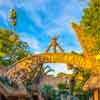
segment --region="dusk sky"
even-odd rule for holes
[[[17,24],[14,30],[16,33],[20,35],[20,39],[27,42],[32,49],[33,53],[43,53],[48,46],[52,37],[57,36],[59,37],[58,40],[59,45],[63,48],[65,52],[72,52],[70,51],[82,52],[82,51],[75,35],[75,33],[71,27],[71,22],[74,21],[78,23],[80,23],[81,18],[83,13],[83,8],[87,6],[87,2],[82,2],[85,0],[0,0],[0,27],[3,27],[11,30],[12,29],[10,24],[9,21],[10,20],[9,16],[9,12],[12,8],[16,9],[17,15]],[[58,68],[58,64],[54,65],[55,64],[51,64],[53,68],[55,65],[55,68],[56,72],[60,72],[61,70],[64,72],[68,72],[64,66],[66,65],[62,64],[59,65],[60,67]]]

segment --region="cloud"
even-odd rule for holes
[[[38,17],[34,17],[37,19],[32,19],[36,21],[36,24],[37,22],[39,26],[42,27],[46,34],[50,36],[50,38],[53,34],[53,36],[57,34],[59,35],[63,33],[62,32],[65,30],[68,31],[70,30],[69,25],[69,24],[72,20],[76,20],[78,23],[81,17],[81,13],[79,18],[78,16],[77,18],[77,14],[83,9],[81,9],[79,3],[77,2],[76,4],[75,0],[71,0],[67,1],[66,0],[62,0],[62,2],[56,1],[58,0],[54,1],[50,1],[48,0],[48,2],[44,3],[44,6],[42,7],[39,8],[41,9],[36,9],[35,12],[35,16],[36,16]],[[77,11],[76,13],[73,9],[77,10]],[[67,7],[66,5],[67,3]],[[75,5],[77,6],[74,6]]]
[[[40,50],[40,48],[39,41],[34,38],[33,37],[31,41],[30,39],[31,38],[27,39],[26,40],[32,48],[36,50]]]
[[[0,8],[2,12],[0,13],[5,22],[10,18],[6,17],[10,14],[8,14],[9,8],[13,7],[16,8],[17,12],[18,21],[16,29],[20,33],[25,32],[25,35],[28,36],[28,38],[26,37],[25,39],[31,47],[40,52],[40,44],[41,41],[39,41],[44,39],[39,39],[45,37],[45,41],[47,41],[47,36],[53,37],[54,36],[60,36],[62,40],[60,42],[64,48],[71,48],[68,50],[72,49],[72,46],[74,46],[74,48],[79,48],[79,46],[77,43],[76,38],[73,31],[72,31],[70,26],[70,22],[74,20],[77,22],[79,22],[82,15],[82,12],[83,6],[80,6],[79,0],[61,0],[63,1],[57,0],[30,0],[32,1],[26,0],[6,0],[6,2],[3,1],[5,0],[1,0],[1,6]],[[48,44],[42,41],[43,43],[42,45],[46,45]],[[72,43],[72,38],[74,42],[75,41],[76,42]],[[64,39],[62,38],[64,35]],[[32,35],[33,39],[31,37]],[[36,37],[36,38],[33,37],[37,36]],[[24,39],[22,36],[21,37]],[[45,47],[47,46],[43,46]],[[29,33],[29,36],[28,35]]]
[[[41,52],[37,51],[35,51],[34,54],[41,54]]]
[[[45,66],[49,65],[51,68],[55,70],[55,72],[49,74],[52,74],[56,76],[58,73],[62,72],[67,74],[71,74],[73,71],[72,70],[68,70],[67,65],[63,63],[47,63],[43,65]]]
[[[28,33],[20,33],[21,39],[22,40],[28,43],[28,44],[31,48],[35,50],[35,52],[39,52],[41,50],[40,43],[36,38],[32,36],[32,37],[26,35],[24,35]]]
[[[75,21],[79,23],[81,19],[82,13],[82,9],[87,6],[87,4],[83,4],[79,2],[81,0],[0,0],[0,23],[2,22],[7,24],[7,28],[9,28],[9,11],[11,8],[15,8],[17,13],[17,25],[15,29],[16,33],[17,31],[21,38],[21,40],[22,40],[27,42],[32,49],[32,50],[35,54],[39,53],[43,53],[44,50],[48,45],[50,41],[50,37],[57,36],[59,36],[58,41],[62,48],[64,48],[65,52],[69,52],[73,50],[78,51],[80,52],[81,50],[78,42],[76,38],[75,34],[72,30],[70,26],[70,22]],[[57,71],[53,74],[57,74],[58,72],[71,73],[70,71],[66,69],[66,65],[64,64],[51,64],[49,65]],[[0,26],[2,26],[2,24],[0,24]],[[49,39],[48,37],[49,35]]]
[[[46,28],[44,28],[45,33],[48,33],[46,34],[50,36],[54,36],[59,35],[57,36],[63,35],[61,34],[65,31],[69,31],[67,29],[69,28],[70,30],[69,23],[71,18],[68,16],[64,15],[62,16],[57,19],[53,20],[51,25]]]
[[[60,17],[64,17],[64,19],[66,15],[66,19],[69,15],[70,16],[74,18],[76,17],[75,12],[72,10],[75,9],[78,11],[80,10],[79,5],[80,4],[76,1],[75,3],[75,0],[61,0],[63,1],[55,0],[34,0],[36,1],[32,0],[31,1],[25,0],[6,0],[6,2],[5,2],[2,0],[2,6],[5,7],[6,5],[6,8],[13,8],[11,7],[18,9],[16,8],[21,8],[25,10],[26,13],[27,11],[27,13],[36,24],[44,29],[48,29],[48,31],[50,27],[51,29],[51,25],[53,28],[53,26],[57,28],[56,29],[60,28],[61,25],[66,23],[67,22],[68,24],[67,19],[64,23],[64,20],[62,23],[60,19],[63,19]],[[44,18],[40,16],[45,16],[45,18]],[[64,28],[64,25],[63,26]]]
[[[9,27],[10,16],[10,12],[9,14],[11,8],[14,8],[14,4],[13,4],[12,0],[0,0],[0,18],[1,16],[0,21],[2,18],[2,22],[8,27]]]
[[[14,7],[14,2],[13,4],[12,0],[0,0],[0,7],[4,7],[4,10],[6,8],[10,8]]]
[[[0,4],[4,3],[3,2],[3,0],[0,0]]]
[[[4,22],[7,22],[8,21],[7,14],[5,12],[1,11],[0,10],[0,15]]]

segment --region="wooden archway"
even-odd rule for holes
[[[63,63],[68,64],[70,65],[79,67],[93,70],[95,68],[96,70],[99,65],[100,67],[100,62],[97,62],[96,60],[96,56],[98,53],[98,51],[90,52],[90,48],[94,49],[96,45],[96,41],[94,37],[93,38],[87,37],[86,37],[82,28],[83,27],[76,25],[78,24],[73,23],[72,26],[73,28],[76,32],[77,37],[80,43],[80,45],[83,50],[83,55],[72,53],[65,53],[64,51],[59,45],[56,40],[56,38],[53,38],[49,46],[46,50],[45,53],[41,54],[36,54],[29,57],[27,57],[17,62],[12,65],[12,69],[11,67],[6,74],[9,77],[13,77],[11,78],[15,79],[16,73],[17,72],[23,69],[28,71],[28,73],[31,69],[32,64],[33,65],[37,65],[45,63]],[[49,53],[50,48],[54,49],[53,50],[53,52]],[[57,48],[56,50],[57,47],[60,51],[61,52],[57,52]],[[95,100],[97,100],[96,98]]]
[[[12,68],[9,69],[7,73],[7,76],[11,78],[15,79],[17,71],[18,72],[19,72],[24,69],[25,70],[28,72],[31,70],[31,66],[34,65],[36,65],[34,66],[46,63],[64,63],[68,65],[81,67],[82,68],[91,69],[92,66],[90,61],[88,58],[87,61],[84,55],[82,55],[74,53],[64,53],[64,51],[57,42],[56,39],[57,38],[53,38],[50,44],[46,50],[45,53],[39,54],[35,54],[31,56],[24,58],[17,62],[12,65]],[[51,48],[53,49],[53,52],[49,52],[50,47]],[[57,47],[60,51],[61,52],[57,52]]]

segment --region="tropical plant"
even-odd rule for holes
[[[29,54],[31,54],[28,49],[29,49],[29,47],[27,43],[20,40],[18,35],[16,33],[9,30],[8,29],[4,29],[0,28],[0,65],[2,65],[6,66],[10,65],[20,59],[28,55]]]
[[[60,83],[59,85],[58,83],[58,88],[60,92],[65,93],[66,91],[66,84],[62,83]]]
[[[75,93],[73,94],[83,93],[83,92],[82,88],[89,77],[90,75],[90,71],[88,70],[78,68],[74,68],[72,77],[70,81],[70,90],[71,94]]]
[[[51,85],[45,84],[40,88],[41,95],[42,94],[45,99],[46,100],[55,100],[56,95],[56,91]]]
[[[99,21],[100,17],[100,1],[98,0],[90,0],[90,2],[88,6],[88,7],[83,10],[84,13],[81,21],[81,25],[83,28],[86,34],[86,36],[87,36],[91,37],[89,38],[94,37],[97,43],[95,44],[97,44],[95,48],[96,50],[100,50],[100,19]]]
[[[40,70],[38,70],[38,74],[36,80],[37,83],[39,83],[39,82],[44,76],[49,74],[50,72],[54,72],[56,70],[52,69],[49,65],[45,66],[41,65],[39,66]]]
[[[67,93],[66,84],[65,83],[62,83],[58,84],[58,90],[60,95],[60,99],[63,100],[64,95]]]
[[[66,74],[62,72],[61,72],[57,74],[57,77],[66,77]]]
[[[43,66],[43,71],[42,69],[43,72],[42,73],[46,74],[46,75],[50,73],[56,71],[53,69],[48,65],[47,66]]]
[[[48,66],[44,66],[41,64],[39,65],[33,70],[32,71],[31,73],[30,71],[30,76],[29,80],[25,81],[25,85],[29,93],[32,94],[32,86],[34,82],[34,86],[36,84],[37,87],[39,85],[41,80],[42,80],[45,75],[48,75],[48,73],[54,71],[51,67],[47,65]],[[52,96],[54,95],[53,93]],[[47,87],[48,89],[48,86]]]

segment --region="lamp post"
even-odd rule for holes
[[[15,9],[10,9],[10,22],[13,28],[14,27],[16,26],[16,13]]]

